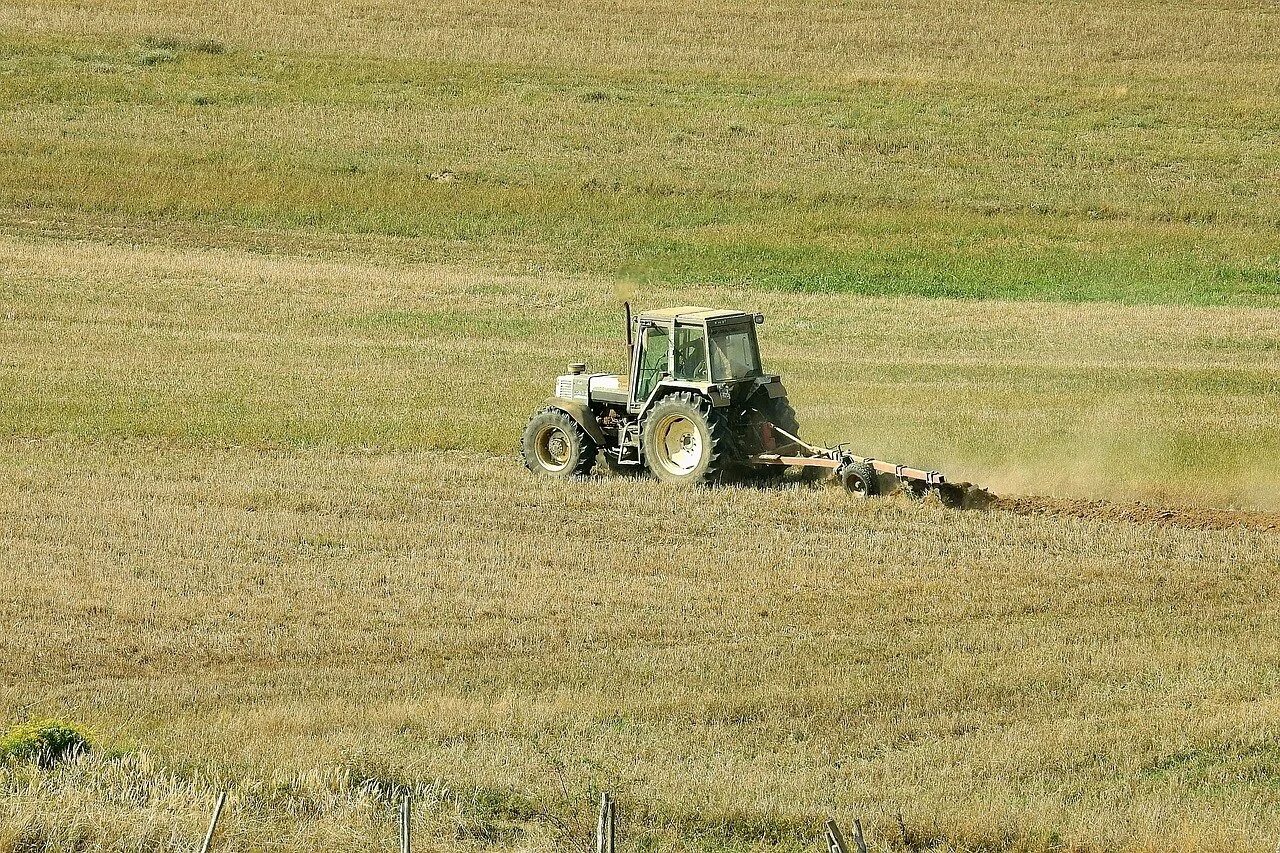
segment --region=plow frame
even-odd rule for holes
[[[849,450],[843,443],[830,448],[810,444],[774,425],[772,431],[788,439],[788,443],[772,451],[753,455],[751,461],[757,464],[820,468],[837,470],[851,463],[861,463],[869,466],[878,473],[895,479],[903,486],[933,488],[947,485],[946,476],[939,472],[915,468],[858,455]]]

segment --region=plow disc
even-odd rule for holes
[[[966,509],[983,509],[994,503],[998,497],[984,488],[968,482],[951,482],[941,473],[856,455],[841,445],[826,447],[812,445],[773,424],[773,432],[784,439],[774,450],[753,456],[751,460],[757,464],[830,469],[841,484],[852,494],[862,497],[899,492],[921,498],[933,492],[945,506]]]

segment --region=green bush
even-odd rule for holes
[[[139,43],[144,50],[165,52],[175,55],[188,51],[213,55],[220,55],[226,52],[226,46],[221,42],[212,38],[186,39],[171,35],[151,35],[143,37]]]
[[[141,65],[146,66],[153,66],[177,61],[179,57],[178,53],[174,51],[166,49],[151,49],[142,53],[138,60]]]
[[[48,767],[62,760],[75,757],[90,750],[91,745],[88,733],[75,725],[57,720],[46,719],[29,721],[15,726],[8,730],[0,741],[0,761],[33,762],[43,767]]]

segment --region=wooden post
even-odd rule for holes
[[[207,831],[205,835],[200,849],[200,853],[209,853],[212,842],[219,818],[225,804],[227,793],[228,792],[224,791],[219,794]]]
[[[848,853],[843,835],[837,824],[832,820],[828,820],[825,825],[826,831],[825,839],[828,853]]]
[[[859,853],[868,853],[863,831],[860,820],[855,819],[854,824],[854,838],[855,844]]]
[[[616,833],[616,816],[617,806],[610,796],[608,807],[608,834],[607,838],[608,844],[608,853],[615,853]]]
[[[410,797],[407,793],[402,800],[400,808],[400,847],[401,853],[412,853],[411,834],[411,801]]]
[[[597,824],[596,843],[596,853],[613,853],[614,841],[614,807],[612,799],[608,793],[602,793],[601,797]]]

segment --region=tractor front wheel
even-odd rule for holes
[[[522,458],[527,468],[534,473],[561,479],[588,474],[595,463],[597,452],[595,444],[578,423],[565,412],[552,408],[537,413],[527,425],[522,438]]]
[[[642,428],[642,445],[646,464],[651,473],[663,483],[700,484],[719,481],[724,475],[728,437],[724,424],[705,398],[690,392],[677,392],[659,400],[645,416]]]

